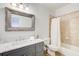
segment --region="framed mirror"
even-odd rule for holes
[[[6,7],[5,10],[5,30],[8,31],[34,31],[35,29],[35,16],[34,15],[21,12],[11,9]]]

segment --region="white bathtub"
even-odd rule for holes
[[[74,45],[64,44],[64,42],[59,50],[60,53],[66,56],[79,56],[79,47],[73,46]]]

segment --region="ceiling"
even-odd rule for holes
[[[70,3],[40,3],[40,5],[42,5],[46,7],[47,8],[48,8],[53,11],[57,9],[65,6],[69,4]]]

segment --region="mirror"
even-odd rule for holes
[[[6,17],[5,21],[6,19],[6,27],[5,25],[6,29],[5,27],[6,31],[34,31],[35,29],[35,16],[34,15],[21,12],[17,11],[11,9],[6,7],[5,10],[6,14],[5,12],[6,16],[5,19]]]
[[[32,23],[31,18],[26,17],[18,15],[12,14],[11,13],[12,18],[11,16],[11,27],[31,27],[32,25]]]

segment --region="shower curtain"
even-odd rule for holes
[[[53,48],[58,48],[56,49],[60,48],[61,44],[60,35],[60,19],[62,18],[59,17],[57,18],[53,18],[51,22],[51,44]]]

